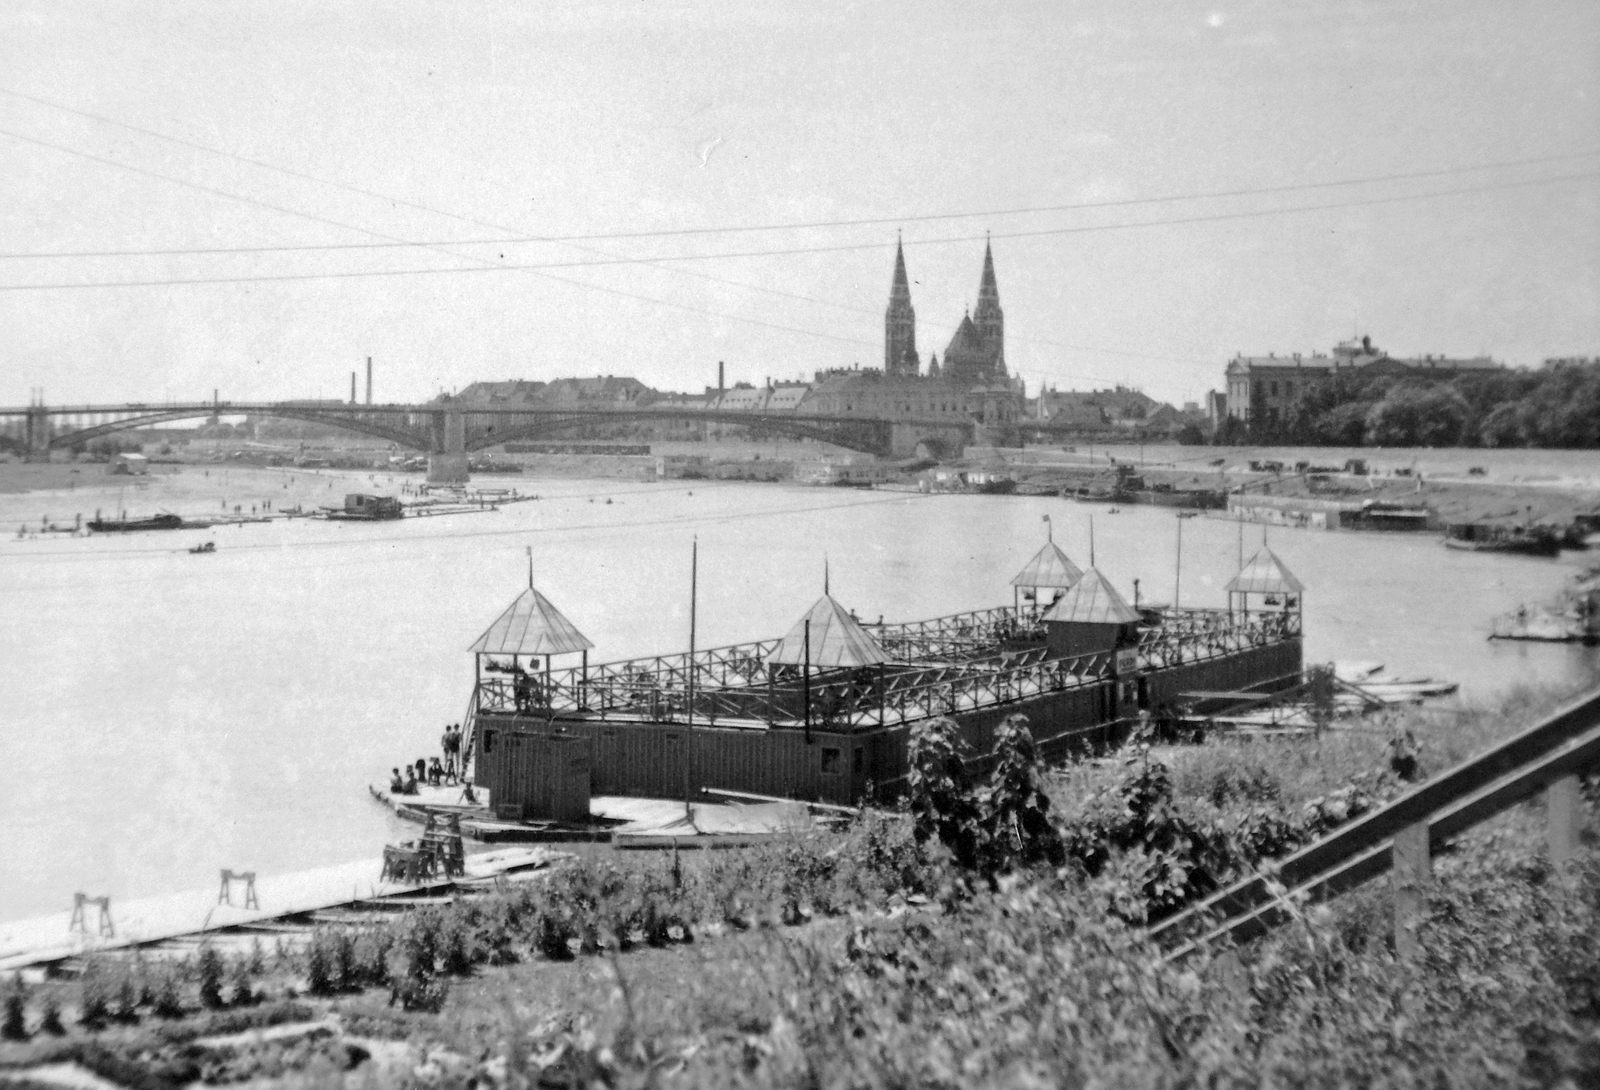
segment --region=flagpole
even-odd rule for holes
[[[689,653],[688,658],[688,702],[686,722],[686,743],[684,759],[684,786],[686,815],[692,823],[692,790],[694,766],[694,754],[693,731],[696,665],[695,658],[697,619],[697,558],[698,546],[696,537],[692,543]]]

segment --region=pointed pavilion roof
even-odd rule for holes
[[[1044,621],[1105,624],[1124,624],[1138,622],[1142,616],[1131,607],[1096,568],[1090,567],[1043,616]]]
[[[1051,541],[1046,544],[1011,581],[1012,586],[1022,587],[1068,588],[1078,582],[1084,573]]]
[[[1270,549],[1264,546],[1245,565],[1236,577],[1225,586],[1228,593],[1301,593],[1305,587]]]
[[[586,651],[594,646],[549,600],[530,586],[509,606],[470,648],[476,654],[554,655]]]
[[[770,664],[801,665],[808,661],[806,649],[806,621],[810,622],[809,662],[812,666],[826,668],[871,666],[888,662],[888,657],[882,648],[842,606],[828,594],[824,594],[782,640],[768,658]]]

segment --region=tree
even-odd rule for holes
[[[1460,440],[1468,413],[1467,401],[1458,391],[1447,385],[1422,386],[1398,385],[1368,412],[1366,419],[1366,440],[1369,444],[1385,446],[1455,446]]]

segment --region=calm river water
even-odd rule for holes
[[[865,617],[907,620],[1011,601],[1008,580],[1044,541],[1046,513],[1069,556],[1087,565],[1092,514],[1099,567],[1128,595],[1137,576],[1144,599],[1172,600],[1177,521],[1169,510],[1126,507],[1120,514],[1054,499],[904,494],[696,482],[537,481],[543,499],[494,512],[376,525],[294,522],[218,530],[215,556],[187,555],[196,533],[0,543],[0,654],[5,731],[0,736],[0,920],[67,909],[73,890],[122,898],[209,885],[221,866],[270,873],[376,856],[400,830],[365,790],[403,760],[434,752],[443,724],[461,719],[473,676],[468,646],[522,589],[531,545],[538,585],[596,644],[595,661],[680,649],[687,644],[690,545],[699,536],[701,647],[783,633],[819,595],[827,556],[835,596]],[[1454,678],[1467,698],[1489,698],[1519,683],[1571,688],[1600,675],[1596,652],[1569,647],[1492,644],[1484,639],[1494,615],[1553,595],[1582,555],[1552,561],[1447,552],[1435,538],[1272,530],[1271,545],[1306,584],[1307,659],[1377,659],[1399,673]],[[1183,524],[1182,604],[1219,606],[1238,557],[1237,525],[1199,517]],[[1261,544],[1261,528],[1245,527],[1247,554]]]

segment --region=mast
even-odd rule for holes
[[[1177,518],[1177,544],[1175,568],[1175,583],[1173,607],[1176,612],[1180,607],[1182,542],[1182,532],[1183,518]]]
[[[804,622],[804,644],[802,673],[803,690],[804,737],[807,745],[811,744],[811,696],[809,683],[810,665],[810,619],[808,615]]]
[[[697,536],[692,542],[691,574],[690,627],[688,663],[688,702],[686,722],[686,742],[684,758],[684,788],[686,815],[692,822],[692,792],[694,757],[693,729],[696,665],[694,657],[695,653],[697,620]]]

